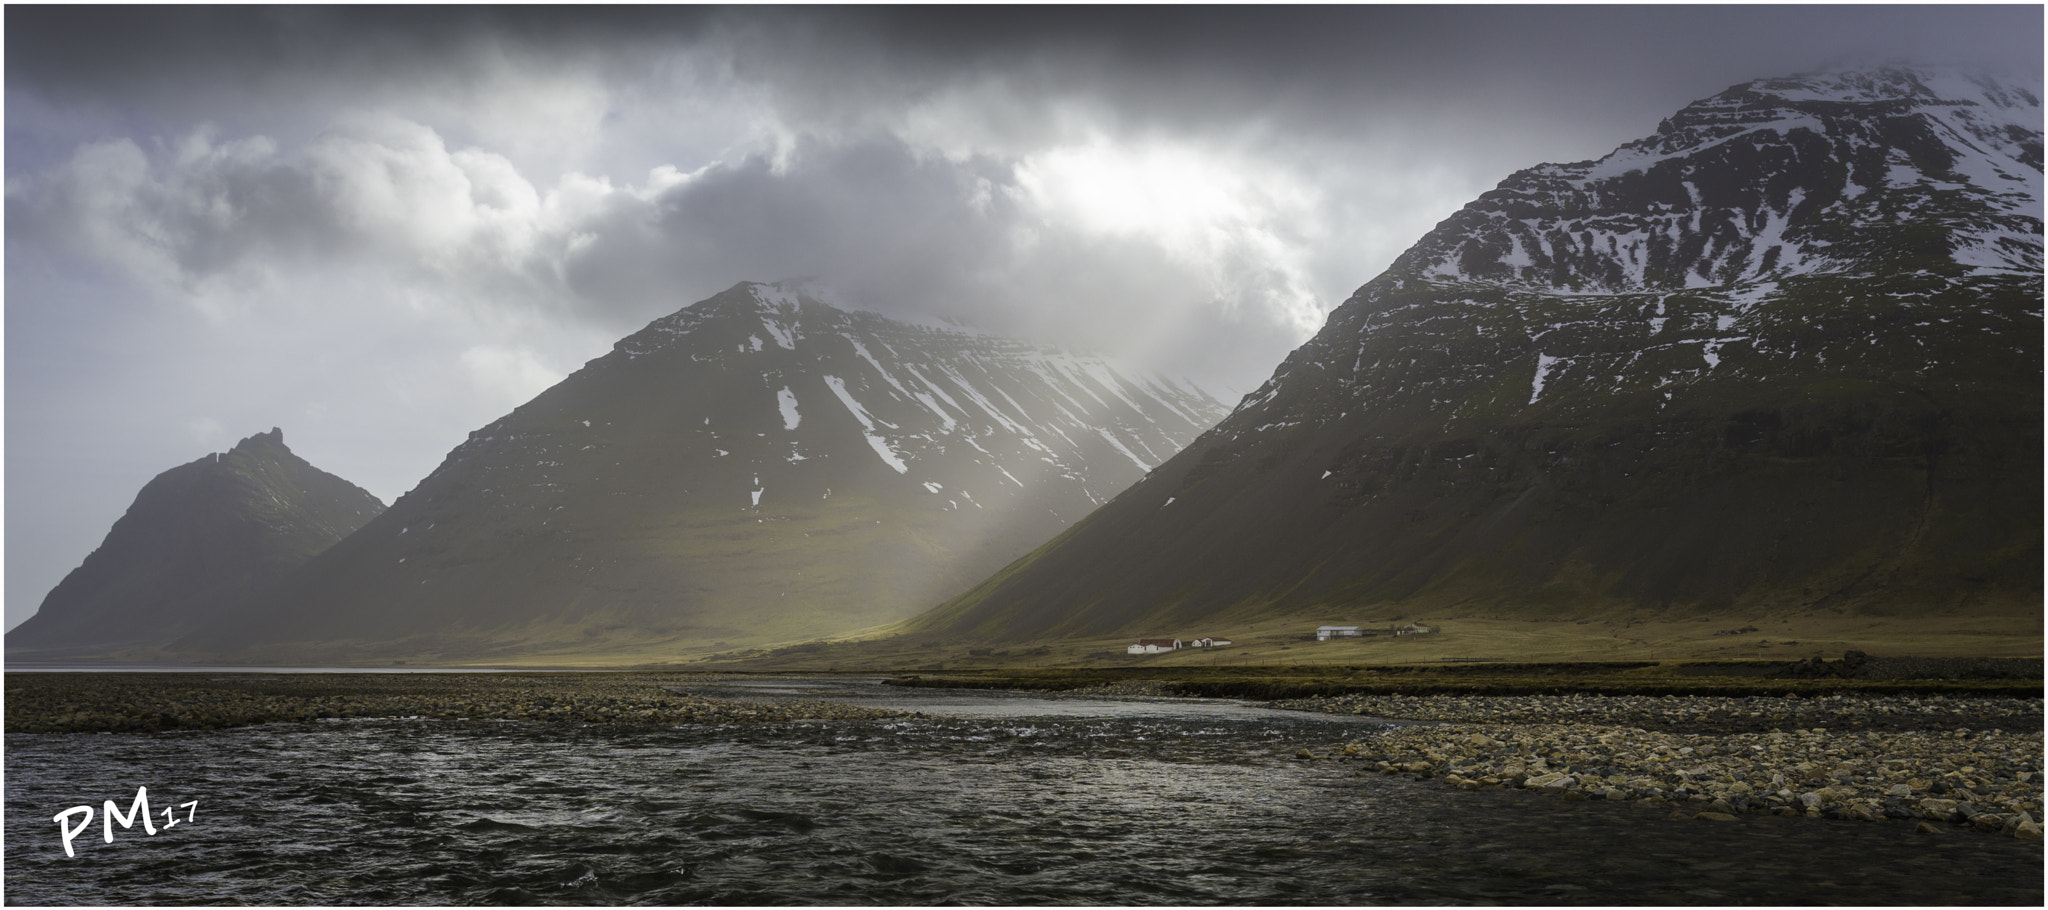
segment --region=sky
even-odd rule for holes
[[[1750,79],[1893,61],[1974,66],[2040,86],[2043,9],[2027,6],[606,7],[5,7],[5,625],[14,628],[100,541],[152,476],[277,426],[295,453],[392,503],[469,434],[529,399],[647,322],[743,281],[814,280],[853,306],[901,317],[948,320],[1113,357],[1197,382],[1227,404],[1256,387],[1348,297],[1439,221],[1522,167],[1599,158],[1684,105]]]

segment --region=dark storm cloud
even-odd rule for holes
[[[596,241],[572,254],[565,266],[570,285],[591,299],[636,309],[645,300],[673,301],[678,287],[700,284],[706,274],[831,276],[834,284],[889,295],[922,286],[921,296],[944,296],[954,270],[985,267],[1007,219],[999,214],[976,212],[969,203],[978,185],[974,166],[920,158],[892,137],[834,144],[801,139],[779,168],[763,154],[713,168],[649,200],[619,198],[605,215],[589,223]],[[990,166],[987,171],[1003,180],[1002,168]]]
[[[730,15],[705,7],[644,7],[606,12],[601,8],[441,6],[148,6],[27,5],[7,9],[6,74],[10,82],[27,81],[72,100],[100,97],[137,97],[182,106],[207,104],[194,90],[256,94],[330,84],[341,90],[359,90],[366,82],[407,82],[440,77],[480,53],[499,50],[556,62],[592,53],[687,37]]]
[[[956,161],[924,155],[890,136],[831,144],[806,138],[779,164],[757,155],[735,164],[716,166],[650,199],[622,195],[582,227],[593,240],[568,254],[562,272],[579,297],[609,309],[622,327],[720,290],[731,276],[821,277],[840,295],[905,317],[955,321],[1028,337],[1051,338],[1097,350],[1115,349],[1121,340],[1170,333],[1204,343],[1183,357],[1154,357],[1182,373],[1262,370],[1267,346],[1292,343],[1290,327],[1256,313],[1247,288],[1240,299],[1192,276],[1157,245],[1142,238],[1105,236],[1042,220],[1020,198],[1025,194],[1014,165],[987,159]],[[1241,342],[1221,355],[1212,351],[1219,327]],[[1162,306],[1189,317],[1171,326],[1157,325]],[[1253,262],[1240,269],[1255,286],[1261,275]],[[1236,351],[1252,351],[1260,363],[1239,362]],[[1247,331],[1261,337],[1264,345],[1243,345]]]
[[[1740,80],[1854,60],[1962,61],[2040,79],[2039,7],[1876,6],[750,7],[150,7],[18,6],[7,8],[10,176],[48,170],[86,142],[139,131],[165,185],[139,187],[131,211],[159,228],[151,236],[184,271],[204,273],[282,248],[343,252],[364,240],[337,211],[332,185],[292,153],[325,137],[337,107],[388,107],[437,131],[433,142],[506,154],[540,193],[556,178],[499,129],[521,117],[518,87],[497,89],[510,112],[492,124],[465,118],[492,84],[573,73],[601,83],[583,121],[554,124],[536,100],[528,134],[574,133],[617,122],[634,98],[659,97],[678,54],[705,78],[759,91],[788,147],[781,160],[676,154],[704,133],[676,116],[544,160],[547,165],[631,181],[655,164],[710,168],[697,180],[662,194],[658,217],[623,193],[605,202],[602,221],[578,227],[593,238],[562,263],[571,286],[608,325],[653,315],[658,291],[809,274],[842,282],[872,305],[931,312],[972,299],[984,322],[1002,326],[1001,306],[1049,306],[1026,295],[1089,272],[1100,286],[1133,284],[1158,258],[1122,249],[1094,264],[1014,250],[1022,218],[1003,193],[1030,154],[1096,134],[1225,148],[1327,192],[1329,210],[1385,204],[1374,195],[1422,176],[1386,168],[1427,159],[1457,169],[1450,192],[1465,194],[1539,161],[1589,158],[1647,132],[1671,109]],[[1369,209],[1317,229],[1342,235],[1312,254],[1322,306],[1333,305],[1396,251],[1343,246],[1389,219]],[[214,123],[226,140],[264,135],[284,147],[275,160],[167,165],[163,146],[196,121]],[[62,227],[79,217],[58,185],[10,199],[9,227]],[[1041,249],[1088,248],[1053,229]],[[1018,270],[1058,259],[1058,273],[1020,279]],[[1228,284],[1256,280],[1259,264],[1240,262]],[[39,116],[62,107],[78,120]]]
[[[2033,6],[1515,6],[872,7],[168,7],[14,6],[7,9],[7,78],[71,100],[126,98],[191,114],[219,101],[352,91],[465,78],[478,58],[508,53],[544,66],[598,62],[622,74],[645,66],[652,52],[716,41],[741,78],[775,85],[794,112],[825,119],[859,107],[900,105],[951,81],[1000,76],[1027,90],[1119,98],[1119,114],[1136,122],[1224,124],[1234,118],[1284,115],[1295,123],[1342,124],[1369,115],[1363,104],[1399,98],[1415,109],[1452,101],[1476,114],[1502,114],[1606,87],[1632,95],[1668,89],[1694,94],[1786,69],[1907,57],[1923,62],[1980,64],[2038,80],[2041,9]]]
[[[842,9],[807,17],[767,15],[736,29],[739,73],[777,88],[779,103],[815,123],[913,103],[951,83],[984,78],[1008,84],[1007,102],[1035,115],[1064,98],[1097,98],[1128,129],[1232,130],[1262,124],[1319,138],[1389,130],[1414,138],[1483,142],[1489,133],[1602,131],[1639,122],[1743,80],[1843,64],[1906,61],[1980,66],[2038,81],[2042,13],[2033,6],[1513,6],[1129,7]]]
[[[1743,80],[1833,65],[1894,60],[1979,65],[2038,82],[2042,15],[2038,6],[1515,6],[871,7],[8,7],[6,69],[12,104],[28,115],[47,103],[106,110],[160,132],[192,118],[288,140],[318,131],[320,113],[338,104],[417,103],[416,96],[471,93],[512,66],[528,72],[587,72],[614,85],[647,85],[658,95],[664,64],[680,53],[739,85],[761,88],[785,125],[823,139],[864,139],[877,130],[900,131],[911,111],[953,91],[970,97],[940,112],[959,133],[1018,150],[1049,142],[1075,118],[1127,135],[1156,131],[1195,140],[1233,137],[1304,157],[1344,155],[1347,142],[1428,143],[1494,177],[1547,160],[1592,156],[1646,132],[1669,110]],[[9,153],[37,158],[54,151],[9,123]],[[606,165],[698,164],[611,148]],[[464,124],[438,124],[453,144],[475,139]]]

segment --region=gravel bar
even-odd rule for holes
[[[1360,775],[1373,772],[1439,779],[1458,788],[1506,787],[1560,799],[1624,801],[1669,812],[1674,818],[1731,821],[1752,813],[1874,821],[1911,820],[1922,833],[1937,834],[1963,827],[2027,839],[2041,839],[2043,748],[2041,699],[1840,695],[1813,698],[1552,696],[1491,697],[1352,695],[1273,702],[1278,707],[1414,721],[1383,733],[1316,752],[1302,748],[1296,757],[1361,763]]]

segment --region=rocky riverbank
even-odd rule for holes
[[[2043,753],[2042,700],[1927,697],[1717,698],[1374,696],[1353,696],[1282,701],[1273,706],[1417,721],[1381,735],[1298,753],[1301,757],[1360,763],[1360,771],[1436,778],[1459,788],[1508,787],[1556,798],[1623,801],[1670,812],[1673,816],[1727,822],[1752,813],[1849,819],[1913,821],[1922,832],[1939,833],[1961,826],[2029,839],[2041,839]]]
[[[753,723],[813,719],[876,719],[901,713],[829,701],[796,699],[769,703],[726,701],[679,693],[669,688],[703,681],[701,677],[684,675],[592,673],[510,674],[294,674],[270,676],[185,673],[7,673],[5,731],[11,733],[138,732],[236,727],[264,723],[391,717],[617,724]]]

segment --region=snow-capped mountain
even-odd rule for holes
[[[1933,254],[1898,229],[1937,226],[1946,234],[1943,257],[1971,269],[2037,271],[2042,256],[2040,102],[2031,92],[1954,72],[1892,69],[1752,82],[1691,105],[1663,123],[1657,134],[1622,147],[1599,161],[1540,166],[1515,175],[1412,248],[1394,268],[1430,280],[1522,284],[1602,294],[1688,289],[1730,295],[1738,306],[1769,294],[1773,278],[1813,273],[1870,272],[1895,255]]]
[[[198,649],[308,642],[306,654],[371,654],[433,657],[634,651],[653,659],[751,643],[827,636],[908,617],[950,596],[1054,535],[1133,482],[1223,415],[1225,407],[1192,388],[1085,357],[985,334],[915,325],[833,307],[792,286],[745,283],[649,324],[553,388],[473,434],[386,514],[299,574],[267,610],[189,643]]]
[[[1894,608],[1969,605],[2039,609],[2041,559],[2042,117],[2038,90],[1947,70],[1889,68],[1747,82],[1680,110],[1651,135],[1596,161],[1536,167],[1517,173],[1439,225],[1350,299],[1217,428],[1055,543],[919,622],[928,629],[1001,629],[1007,637],[1106,631],[1230,610],[1421,609],[1516,615],[1655,610]]]
[[[224,614],[253,591],[306,562],[380,513],[385,506],[365,490],[316,468],[287,449],[279,429],[247,437],[226,453],[215,453],[161,473],[144,486],[127,512],[113,525],[103,543],[49,593],[34,616],[6,635],[7,651],[12,658],[92,653],[160,646]]]

